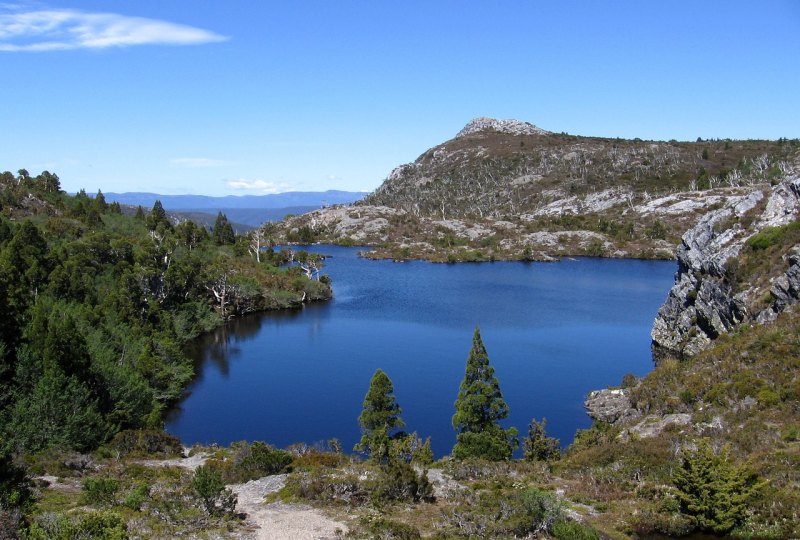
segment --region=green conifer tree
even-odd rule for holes
[[[168,218],[160,200],[156,200],[149,214],[145,219],[148,229],[155,231],[161,226],[168,229],[173,228]]]
[[[708,441],[703,439],[695,452],[684,456],[681,465],[673,474],[673,481],[677,490],[676,494],[681,507],[681,512],[691,517],[695,525],[699,529],[717,534],[726,534],[745,519],[749,502],[756,492],[765,486],[765,482],[759,482],[757,476],[746,468],[731,464],[727,447],[722,449],[719,453],[715,453]]]
[[[382,370],[378,369],[372,377],[368,391],[363,402],[363,409],[358,419],[359,424],[362,430],[362,438],[355,446],[355,450],[368,453],[371,459],[381,462],[385,461],[389,458],[391,439],[394,432],[405,425],[400,417],[401,409],[395,399],[392,382]]]
[[[231,245],[235,243],[235,234],[232,226],[224,213],[219,212],[214,225],[212,233],[212,237],[217,245]]]
[[[498,422],[508,416],[508,407],[503,399],[498,380],[494,375],[494,370],[489,363],[489,358],[477,326],[473,338],[473,343],[467,362],[465,376],[460,386],[458,397],[455,403],[456,412],[452,419],[452,423],[457,432],[457,441],[453,449],[453,457],[460,459],[472,457],[498,461],[510,459],[514,449],[518,444],[516,428],[503,429]]]

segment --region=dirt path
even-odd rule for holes
[[[245,531],[238,536],[244,540],[330,540],[338,538],[337,531],[347,532],[348,528],[345,524],[333,520],[310,506],[277,502],[266,504],[263,499],[267,494],[275,492],[285,486],[286,474],[269,476],[241,484],[231,484],[226,486],[238,496],[236,511],[245,515]],[[201,451],[189,457],[161,460],[141,460],[139,464],[150,467],[166,467],[175,466],[191,470],[195,470],[206,462],[208,455]],[[187,456],[190,450],[185,447],[184,451]]]
[[[246,520],[249,531],[242,535],[242,539],[255,540],[326,540],[339,538],[337,531],[347,532],[347,526],[323,515],[320,511],[304,505],[287,504],[279,502],[264,504],[264,495],[279,490],[285,483],[286,475],[275,475],[240,484],[226,486],[238,495],[237,511],[248,514]]]

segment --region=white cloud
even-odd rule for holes
[[[196,168],[206,168],[226,166],[228,163],[221,160],[205,158],[178,158],[170,160],[170,164],[177,167]]]
[[[252,180],[240,178],[241,179],[234,179],[226,180],[226,185],[231,189],[237,190],[256,191],[265,194],[272,194],[285,192],[294,190],[291,185],[283,183],[278,183],[265,180],[257,179]]]
[[[223,41],[227,38],[213,32],[194,27],[159,20],[108,13],[90,13],[66,9],[25,11],[0,14],[0,51],[14,52],[23,51],[44,51],[78,49],[98,49],[152,44],[173,45],[191,45]]]

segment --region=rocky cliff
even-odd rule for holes
[[[800,169],[796,161],[782,168],[782,181],[775,186],[758,189],[739,197],[729,199],[725,205],[708,213],[684,235],[677,251],[678,267],[675,284],[659,311],[651,333],[656,360],[668,355],[681,357],[694,355],[708,347],[715,338],[742,323],[761,323],[772,320],[788,306],[797,302],[800,297],[800,248],[798,244],[797,223],[800,216]]]

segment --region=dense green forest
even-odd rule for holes
[[[107,204],[100,191],[92,198],[82,191],[73,197],[62,192],[58,176],[46,171],[34,177],[23,169],[16,175],[5,171],[0,177],[0,303],[4,307],[0,328],[0,443],[3,453],[30,453],[53,447],[85,451],[96,447],[124,428],[160,427],[165,409],[178,398],[193,375],[193,365],[182,349],[186,341],[222,323],[227,318],[261,310],[297,306],[303,302],[331,297],[327,280],[311,280],[297,267],[281,268],[290,258],[284,253],[253,251],[250,236],[236,237],[222,214],[211,232],[188,221],[173,225],[158,201],[148,213],[139,209],[135,216],[124,215],[119,204]]]

